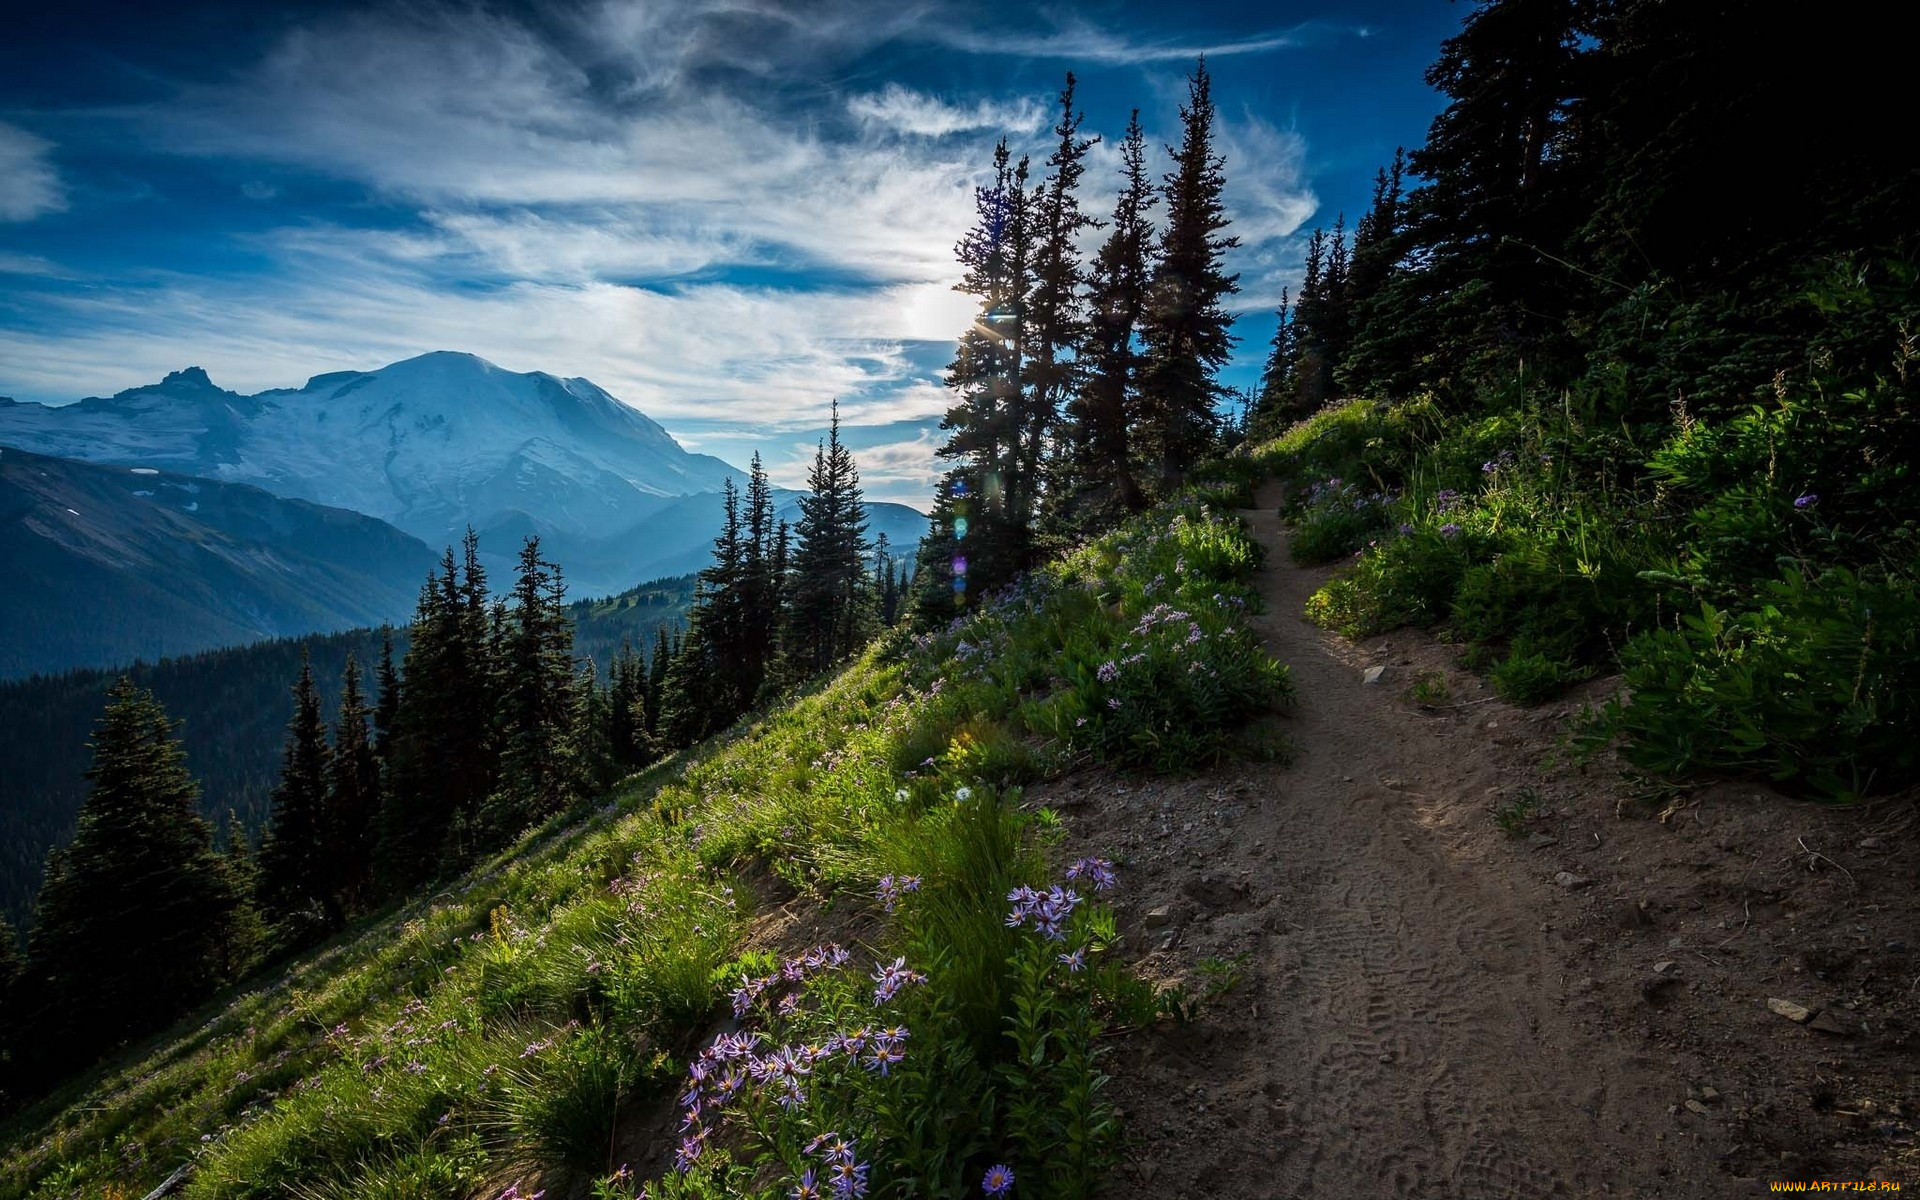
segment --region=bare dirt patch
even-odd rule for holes
[[[1027,801],[1060,809],[1076,849],[1114,852],[1123,859],[1122,930],[1142,969],[1201,998],[1193,1020],[1124,1038],[1105,1061],[1131,1133],[1115,1192],[1145,1183],[1164,1197],[1519,1196],[1721,1196],[1765,1193],[1768,1180],[1897,1180],[1920,1185],[1915,1082],[1920,1076],[1920,842],[1911,801],[1843,811],[1790,800],[1749,784],[1724,784],[1645,802],[1609,763],[1570,768],[1558,744],[1576,702],[1523,711],[1499,701],[1454,662],[1453,649],[1409,631],[1350,645],[1304,622],[1301,605],[1328,572],[1293,568],[1271,503],[1247,516],[1271,552],[1262,580],[1268,646],[1293,669],[1300,705],[1284,724],[1299,749],[1293,765],[1242,764],[1193,778],[1141,781],[1088,772],[1031,790]],[[1361,682],[1368,666],[1387,668],[1377,684]]]

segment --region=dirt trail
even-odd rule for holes
[[[1630,1010],[1653,1007],[1666,984],[1641,982],[1655,958],[1684,958],[1631,930],[1614,933],[1604,887],[1557,885],[1555,874],[1601,875],[1584,856],[1612,834],[1579,822],[1615,804],[1587,779],[1581,809],[1561,808],[1540,775],[1541,719],[1482,698],[1470,676],[1449,670],[1460,707],[1425,716],[1399,696],[1419,668],[1448,665],[1446,649],[1408,634],[1353,647],[1303,621],[1302,604],[1328,573],[1289,565],[1272,495],[1247,517],[1271,553],[1261,581],[1267,612],[1260,620],[1271,651],[1291,667],[1301,703],[1284,725],[1298,752],[1292,765],[1240,765],[1194,779],[1130,784],[1106,775],[1072,777],[1036,795],[1070,816],[1076,845],[1118,851],[1126,864],[1123,928],[1146,970],[1206,994],[1191,1025],[1127,1039],[1107,1062],[1134,1141],[1120,1177],[1169,1197],[1517,1196],[1712,1196],[1752,1194],[1758,1179],[1745,1164],[1781,1161],[1772,1146],[1741,1157],[1753,1136],[1729,1118],[1742,1082],[1716,1075],[1713,1051],[1679,1043]],[[1498,799],[1545,785],[1548,809],[1529,843],[1501,833],[1489,813]],[[1388,664],[1386,683],[1362,685],[1368,663]]]

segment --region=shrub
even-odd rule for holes
[[[1628,698],[1611,703],[1600,719],[1603,732],[1626,738],[1626,757],[1644,768],[1673,774],[1701,769],[1755,770],[1841,800],[1907,786],[1920,776],[1920,594],[1910,577],[1869,580],[1840,567],[1810,577],[1790,570],[1740,608],[1723,610],[1706,603],[1672,627],[1649,631],[1633,639],[1622,655]]]

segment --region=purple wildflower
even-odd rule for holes
[[[702,1156],[710,1130],[703,1128],[697,1132],[682,1139],[675,1153],[675,1168],[682,1173],[689,1172],[696,1161]]]
[[[1066,871],[1066,878],[1073,880],[1084,878],[1090,881],[1094,891],[1101,892],[1111,890],[1116,884],[1116,877],[1112,863],[1108,859],[1097,856],[1088,856],[1075,861]]]
[[[1818,494],[1814,493],[1807,493],[1796,498],[1793,503],[1796,509],[1804,509],[1817,504],[1819,500]]]
[[[810,1167],[795,1181],[795,1186],[788,1192],[789,1200],[822,1200],[823,1193],[819,1189],[815,1170]]]
[[[1014,1184],[1014,1175],[1011,1169],[1003,1164],[996,1164],[985,1173],[981,1184],[983,1191],[987,1196],[996,1198],[1006,1196],[1011,1190]]]
[[[906,968],[903,957],[897,957],[892,964],[884,964],[871,977],[877,984],[874,994],[874,1002],[876,1006],[893,999],[902,986],[923,983],[927,980],[923,973]]]
[[[1439,533],[1446,538],[1452,538],[1458,535],[1460,531],[1460,526],[1452,522],[1448,522],[1440,527]]]
[[[1069,953],[1058,954],[1058,961],[1067,967],[1070,973],[1077,973],[1084,969],[1085,965],[1084,949],[1077,949]]]

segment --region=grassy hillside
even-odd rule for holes
[[[190,1162],[186,1196],[423,1197],[634,1193],[652,1175],[652,1195],[779,1194],[837,1171],[882,1195],[971,1195],[994,1165],[1011,1167],[1024,1197],[1086,1195],[1117,1133],[1097,1065],[1099,1031],[1154,1018],[1156,997],[1111,962],[1110,864],[1055,862],[1056,824],[1019,806],[1019,786],[1087,760],[1164,770],[1214,760],[1239,748],[1249,718],[1287,699],[1288,681],[1245,625],[1258,549],[1231,515],[1195,496],[1148,513],[933,636],[887,639],[817,692],[625,783],[591,819],[541,832],[453,887],[359,931],[13,1120],[0,1170],[0,1197],[136,1196]]]

